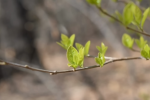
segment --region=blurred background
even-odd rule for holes
[[[85,0],[0,0],[0,59],[6,60],[22,64],[26,64],[33,67],[45,69],[54,70],[70,69],[67,65],[66,51],[58,45],[57,46],[56,42],[60,41],[61,32],[69,36],[76,33],[76,37],[75,41],[84,45],[88,40],[91,40],[90,54],[96,56],[98,52],[95,47],[103,42],[107,46],[109,47],[107,51],[106,56],[115,57],[123,57],[140,56],[140,54],[136,52],[131,51],[124,47],[121,42],[121,38],[123,33],[127,32],[118,22],[114,22],[104,15],[99,12],[95,7],[86,3]],[[51,76],[48,74],[10,66],[0,66],[0,100],[70,100],[150,100],[150,65],[149,61],[139,60],[135,60],[133,61],[125,61],[112,63],[101,68],[97,68],[89,70],[81,71],[77,72],[60,74]],[[111,14],[114,14],[115,10],[122,12],[124,5],[122,2],[115,3],[110,0],[102,0],[102,7]],[[84,66],[90,66],[96,64],[93,58],[86,58],[85,61]],[[150,0],[143,0],[141,5],[146,8],[150,5]],[[150,32],[149,25],[150,25],[148,20],[145,26],[145,30]],[[137,38],[138,36],[130,32],[132,36]]]

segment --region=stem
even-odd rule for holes
[[[103,10],[101,7],[97,6],[97,7],[102,13],[111,18],[121,23],[122,25],[122,22],[113,16]]]
[[[23,65],[15,63],[5,61],[1,60],[0,61],[0,65],[2,65],[6,66],[7,65],[17,67],[24,68],[35,71],[47,73],[50,73],[50,75],[58,74],[63,73],[74,72],[84,70],[95,68],[100,67],[100,65],[96,65],[80,68],[66,70],[54,71],[53,71],[41,69],[28,66],[29,65]],[[120,58],[112,59],[108,61],[107,61],[103,64],[106,65],[110,63],[119,61],[130,60],[143,59],[142,57],[123,57],[125,58]]]
[[[150,34],[144,33],[146,32],[141,32],[130,27],[125,27],[129,30],[132,30],[133,31],[147,36],[150,37]]]
[[[86,57],[92,58],[96,58],[98,56],[89,55]],[[105,56],[105,59],[110,59],[108,60],[112,59],[116,59],[118,58],[109,57]]]

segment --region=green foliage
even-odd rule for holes
[[[98,57],[95,58],[96,63],[100,65],[102,68],[105,62],[105,58],[104,54],[100,53],[98,53]]]
[[[129,2],[125,7],[123,11],[123,14],[121,14],[117,11],[115,11],[115,14],[120,22],[125,26],[126,26],[127,29],[131,29],[133,31],[138,32],[142,34],[143,30],[143,27],[146,19],[150,14],[150,8],[148,8],[144,11],[143,15],[140,9],[137,5],[132,2]],[[90,41],[89,41],[83,46],[82,44],[78,43],[75,44],[76,48],[74,47],[73,46],[75,38],[75,37],[74,33],[70,38],[63,34],[61,36],[61,43],[57,42],[60,46],[67,50],[67,56],[68,62],[69,60],[68,66],[73,67],[75,70],[78,66],[83,67],[84,57],[84,56],[88,56],[89,54],[90,45]],[[137,45],[141,50],[141,54],[144,58],[149,59],[150,59],[150,49],[149,44],[148,46],[146,39],[145,41],[143,37],[140,37],[140,39],[136,39],[135,41]],[[105,43],[101,43],[101,46],[96,46],[99,52],[97,57],[95,57],[95,59],[96,63],[100,65],[101,68],[105,63],[105,54],[107,50],[108,47],[103,44]],[[124,46],[130,49],[132,49],[134,43],[134,39],[129,36],[131,35],[125,34],[122,37],[122,42]],[[101,1],[102,0],[85,0],[90,4],[92,4],[98,7],[100,7]],[[108,16],[113,19],[116,20],[114,17],[105,11],[101,7],[101,9],[99,9],[104,15]],[[141,30],[141,31],[133,29],[128,25],[132,24],[132,26],[136,27]],[[116,2],[119,0],[113,0],[112,1]],[[138,0],[136,1],[140,2],[143,0]],[[102,11],[100,10],[102,9]],[[144,32],[143,34],[145,34]]]
[[[87,56],[88,56],[89,52],[90,45],[90,41],[89,41],[85,44],[84,55]]]
[[[89,55],[90,43],[90,41],[89,41],[85,44],[85,48],[82,44],[77,43],[75,44],[78,51],[79,51],[79,49],[84,47],[84,55],[87,56]]]
[[[139,7],[132,2],[130,3],[128,3],[125,7],[123,13],[123,15],[122,15],[117,11],[115,12],[119,20],[126,26],[127,26],[132,23],[133,24],[139,27],[140,27],[142,17],[142,13]]]
[[[122,37],[122,42],[125,47],[132,49],[132,48],[134,42],[134,38],[133,40],[128,34],[124,34]]]
[[[148,8],[144,11],[143,16],[141,23],[141,28],[143,29],[144,24],[146,19],[148,16],[149,14],[150,16],[150,7]]]
[[[100,6],[101,2],[101,0],[85,0],[90,4],[94,4],[92,5]]]
[[[70,45],[68,46],[73,46],[75,38],[75,34],[71,35],[71,36],[69,40],[70,40]]]
[[[83,67],[84,57],[84,48],[81,48],[79,51],[79,53],[78,60],[79,58],[78,62],[78,66]]]
[[[135,41],[138,47],[141,49],[144,47],[147,42],[148,41],[144,40],[144,39],[141,35],[140,39],[136,39]]]
[[[125,26],[127,26],[132,22],[134,18],[132,10],[133,4],[134,3],[128,3],[125,7],[123,13],[123,22]]]
[[[80,48],[79,51],[79,52],[72,46],[70,46],[67,51],[67,58],[69,62],[68,66],[73,67],[75,70],[78,66],[83,67],[84,57],[84,48]]]
[[[141,54],[144,58],[149,59],[150,59],[150,46],[149,48],[148,44],[146,44],[141,51]]]
[[[98,52],[98,57],[95,58],[96,63],[100,65],[102,67],[104,65],[105,61],[105,54],[107,50],[108,47],[103,44],[105,43],[101,43],[101,48],[100,46],[96,46],[97,50],[98,48],[99,54]]]
[[[101,48],[100,46],[96,46],[96,47],[101,54],[105,55],[106,52],[108,47],[103,44],[105,43],[101,43]]]
[[[75,34],[73,34],[69,39],[66,35],[62,34],[61,35],[61,42],[60,43],[58,42],[56,43],[65,49],[67,50],[69,47],[73,45],[75,37]]]
[[[138,26],[139,28],[140,26],[142,17],[142,13],[140,9],[137,5],[133,4],[132,5],[132,9],[131,9],[133,13],[134,18],[132,22],[133,24]]]
[[[75,43],[75,45],[78,51],[81,49],[79,48],[83,48],[83,45],[79,43]]]

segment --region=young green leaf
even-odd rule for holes
[[[63,48],[66,49],[65,45],[62,44],[58,42],[55,42]]]
[[[105,43],[101,43],[101,48],[100,46],[96,46],[96,47],[101,54],[105,55],[106,52],[108,47],[103,44]]]
[[[75,43],[75,45],[78,51],[81,49],[79,48],[83,48],[83,45],[79,43]]]
[[[70,42],[70,46],[72,46],[74,43],[75,38],[75,34],[71,35],[70,39],[69,37]]]
[[[75,34],[73,34],[69,39],[66,35],[62,34],[61,35],[61,42],[60,43],[58,42],[56,43],[65,49],[67,50],[69,47],[73,45],[75,37]]]
[[[101,0],[85,0],[90,4],[94,4],[92,5],[100,6],[101,2]]]
[[[132,22],[134,18],[133,13],[131,9],[132,9],[133,3],[128,3],[125,7],[123,13],[123,22],[125,26],[127,26]]]
[[[134,17],[134,19],[132,23],[140,27],[142,17],[142,13],[140,9],[137,5],[133,4],[132,5],[131,10],[132,10]]]
[[[148,44],[146,44],[141,51],[141,54],[144,58],[149,59],[150,59],[150,46],[149,48]]]
[[[78,65],[78,66],[83,67],[84,57],[84,48],[83,47],[79,49],[79,53],[78,60],[79,58]]]
[[[96,63],[100,65],[102,68],[105,62],[105,58],[103,54],[99,53],[98,52],[98,57],[95,58]]]
[[[144,39],[141,35],[140,39],[136,39],[135,41],[138,47],[141,49],[144,47],[147,42],[148,41],[144,40]]]
[[[69,62],[68,66],[70,66],[74,68],[78,67],[78,58],[79,54],[77,50],[72,46],[70,46],[67,51],[67,58]]]
[[[61,33],[61,37],[62,41],[69,41],[69,39],[66,35],[62,34]]]
[[[128,48],[132,49],[133,43],[134,43],[134,39],[131,38],[128,34],[124,34],[122,37],[122,41],[123,45],[127,47]]]
[[[84,57],[84,49],[82,46],[79,50],[79,52],[72,46],[70,46],[67,51],[67,58],[69,62],[68,66],[70,66],[74,68],[75,70],[78,66],[83,67]]]
[[[89,41],[85,44],[84,55],[87,56],[88,56],[89,52],[90,45],[90,41]]]
[[[146,19],[150,13],[150,7],[148,8],[144,11],[143,16],[141,23],[141,28],[143,29],[144,24]]]

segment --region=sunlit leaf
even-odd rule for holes
[[[90,45],[90,41],[88,41],[85,45],[84,54],[86,57],[89,53]]]
[[[105,43],[101,43],[101,47],[97,46],[96,47],[99,51],[101,54],[105,55],[106,52],[108,47],[103,44]]]
[[[134,39],[131,38],[128,34],[124,34],[122,37],[122,41],[123,45],[127,47],[128,48],[132,49],[133,43],[134,43]]]
[[[141,23],[141,28],[143,29],[144,24],[146,19],[150,13],[150,7],[148,8],[144,11],[143,16]]]
[[[78,63],[77,65],[78,61],[78,57],[79,55],[77,50],[72,46],[70,46],[67,51],[67,58],[69,62],[68,66],[69,64],[70,66],[75,68],[78,67]]]
[[[75,43],[75,45],[78,51],[81,49],[79,48],[83,48],[83,45],[79,43]]]
[[[56,43],[65,49],[67,50],[71,45],[72,47],[74,42],[75,36],[75,34],[73,34],[69,39],[66,35],[62,34],[61,35],[61,42],[60,43],[58,42]]]
[[[144,58],[149,59],[150,59],[150,46],[149,48],[148,44],[146,44],[141,51],[141,54]]]
[[[136,39],[135,41],[138,47],[141,49],[144,47],[147,42],[148,41],[144,40],[144,39],[141,35],[140,39]]]
[[[62,41],[69,41],[69,39],[66,35],[62,34],[61,33],[61,37]]]
[[[102,68],[105,62],[105,58],[103,54],[99,53],[98,52],[98,57],[95,58],[96,63],[100,65]]]
[[[74,34],[70,37],[69,41],[70,39],[70,46],[73,46],[75,38],[75,34]]]
[[[132,9],[133,3],[128,3],[125,7],[123,13],[123,21],[124,25],[128,26],[133,20],[134,18],[133,13],[131,9]]]
[[[66,47],[62,44],[58,42],[55,42],[63,48],[66,49]]]
[[[78,57],[79,61],[78,59],[78,65],[81,67],[83,67],[84,57],[84,48],[80,48],[79,51],[79,55]]]
[[[138,26],[140,26],[142,17],[142,13],[140,9],[137,5],[134,4],[133,3],[131,8],[133,9],[131,9],[133,13],[134,17],[133,23]]]

